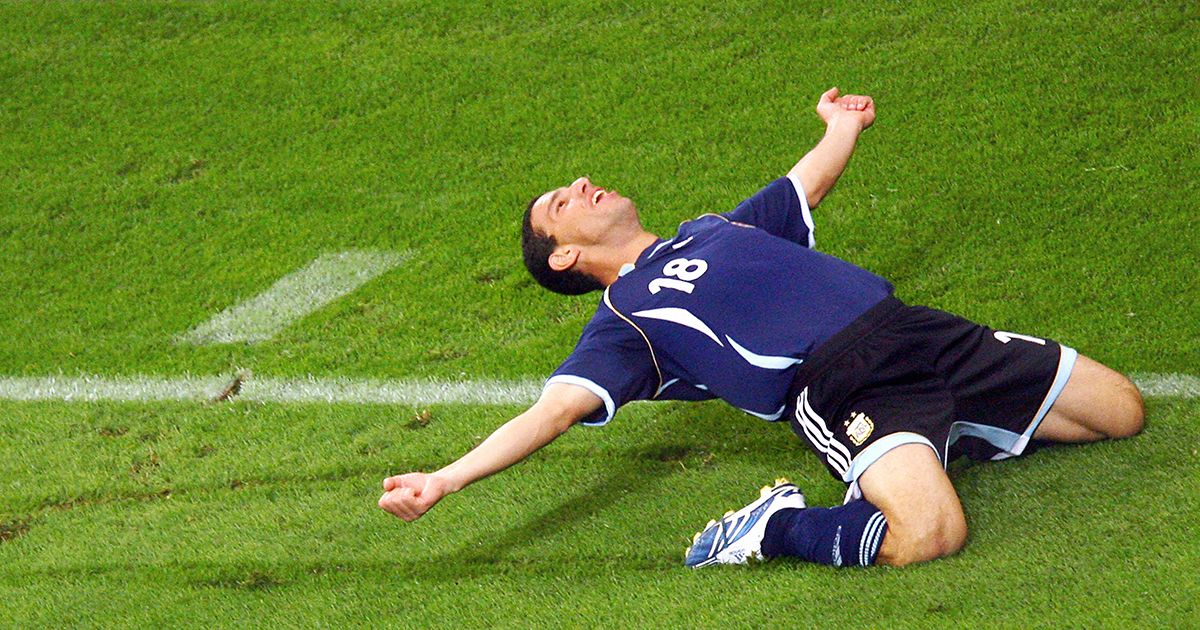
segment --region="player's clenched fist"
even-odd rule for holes
[[[861,125],[863,129],[869,128],[875,119],[875,107],[872,97],[864,95],[849,95],[839,96],[839,89],[835,87],[822,94],[818,102],[817,109],[818,114],[826,124],[831,123],[834,118],[840,116],[848,116],[856,119]]]
[[[433,474],[415,472],[386,478],[383,482],[384,493],[378,502],[379,507],[406,521],[413,521],[421,516],[452,490],[448,481]]]

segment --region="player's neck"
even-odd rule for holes
[[[597,251],[593,250],[593,256],[589,256],[588,272],[606,286],[613,284],[618,279],[621,268],[626,264],[634,264],[642,253],[658,240],[657,236],[643,230],[631,238],[624,240],[621,245]]]

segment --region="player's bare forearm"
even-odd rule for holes
[[[862,129],[858,121],[839,117],[831,120],[821,141],[795,165],[790,173],[798,176],[804,188],[809,207],[814,209],[826,195],[830,192],[845,169],[853,152]]]
[[[823,139],[795,165],[788,174],[798,176],[804,188],[809,207],[814,209],[832,189],[844,171],[856,146],[859,135],[873,123],[875,116],[874,101],[868,96],[850,95],[839,97],[836,87],[822,95],[817,107],[818,115],[828,124]]]
[[[433,473],[446,479],[452,492],[459,490],[474,482],[501,471],[523,460],[536,451],[552,442],[571,426],[566,417],[557,417],[535,406],[500,427],[475,448],[456,461]]]
[[[551,442],[603,403],[594,394],[574,385],[556,384],[549,386],[535,405],[497,429],[483,442],[453,463],[433,473],[414,472],[387,478],[383,483],[384,494],[379,501],[379,507],[407,521],[418,518],[444,497],[474,482],[510,467]]]

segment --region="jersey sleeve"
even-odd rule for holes
[[[813,220],[803,187],[798,176],[789,174],[770,183],[755,194],[741,203],[732,211],[721,215],[732,221],[749,224],[764,230],[774,235],[810,248],[815,248]]]
[[[584,388],[600,398],[605,405],[591,416],[580,421],[580,425],[601,426],[610,421],[619,407],[630,401],[653,398],[658,379],[654,362],[644,338],[628,324],[614,316],[607,317],[601,312],[588,324],[572,353],[554,372],[546,382],[546,386],[557,383],[573,384]]]

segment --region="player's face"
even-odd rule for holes
[[[592,245],[605,243],[616,236],[622,236],[628,232],[627,228],[640,226],[633,201],[613,191],[597,187],[586,177],[581,177],[568,186],[556,189],[543,194],[535,203],[531,211],[531,221],[534,228],[540,232],[554,237],[559,244]]]

